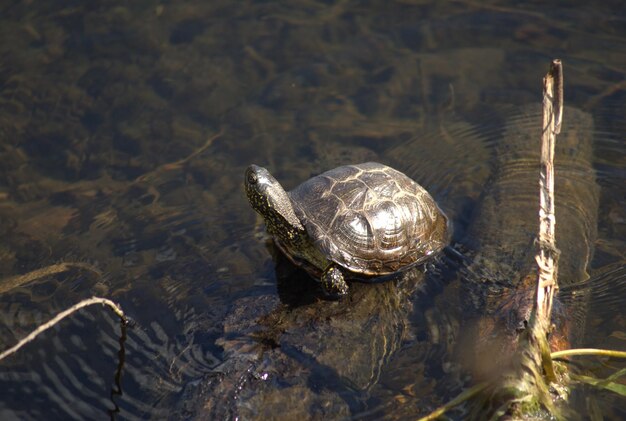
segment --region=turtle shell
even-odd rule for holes
[[[371,162],[339,167],[312,178],[297,187],[289,193],[296,214],[305,227],[312,242],[326,258],[353,272],[368,275],[382,275],[396,272],[408,266],[423,262],[427,257],[441,250],[448,241],[447,219],[428,192],[421,186],[401,172],[379,163]]]

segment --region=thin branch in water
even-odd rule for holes
[[[120,411],[119,405],[118,405],[114,397],[123,395],[121,383],[121,378],[125,361],[125,343],[127,336],[126,330],[128,323],[124,317],[120,319],[121,334],[119,340],[120,348],[118,352],[118,365],[117,365],[114,379],[115,387],[111,389],[110,399],[114,406],[114,408],[108,411],[111,420],[114,420],[116,416]]]
[[[89,271],[101,276],[101,272],[95,267],[89,264],[81,262],[63,262],[57,264],[51,265],[43,268],[37,269],[22,275],[18,275],[0,280],[0,294],[4,293],[18,287],[44,277],[60,273],[65,272],[71,269],[81,269]]]
[[[16,352],[25,345],[32,341],[39,335],[57,324],[63,319],[83,308],[91,305],[98,304],[106,305],[110,308],[119,316],[123,323],[128,323],[128,320],[121,308],[115,303],[109,299],[97,297],[93,297],[84,300],[63,311],[49,321],[41,325],[15,345],[1,353],[0,354],[0,361]]]
[[[199,148],[195,150],[189,155],[179,160],[161,165],[153,170],[139,176],[135,180],[132,184],[139,182],[144,182],[150,180],[154,176],[159,175],[161,172],[174,170],[178,169],[182,167],[197,156],[202,153],[212,145],[214,141],[223,135],[224,130],[220,128],[220,131],[214,135],[207,139],[207,141]]]
[[[590,110],[596,107],[598,103],[606,98],[616,94],[618,92],[626,90],[626,81],[621,81],[607,87],[603,91],[596,95],[590,98],[586,103],[583,109]]]

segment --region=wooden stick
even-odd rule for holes
[[[67,317],[82,308],[88,306],[95,304],[101,304],[109,307],[121,318],[123,323],[127,323],[127,319],[121,308],[111,300],[105,298],[95,297],[84,300],[63,311],[49,321],[41,325],[15,345],[1,353],[0,354],[0,361],[13,354],[25,345],[33,340],[43,332],[57,324],[63,319]]]
[[[560,60],[556,59],[551,62],[550,70],[544,79],[543,88],[543,122],[540,176],[539,243],[540,248],[536,260],[538,267],[538,280],[536,294],[537,317],[549,321],[554,294],[558,286],[557,282],[558,268],[558,250],[556,246],[555,235],[554,180],[554,154],[556,139],[556,134],[560,132],[563,108],[563,80],[562,65]]]

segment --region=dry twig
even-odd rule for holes
[[[563,77],[562,64],[560,60],[554,59],[551,64],[550,70],[543,80],[543,114],[541,160],[540,171],[540,198],[539,221],[539,250],[535,259],[538,267],[538,274],[536,294],[534,326],[531,327],[541,354],[541,362],[548,381],[555,381],[556,378],[548,344],[543,339],[548,335],[554,295],[558,288],[558,262],[559,252],[556,246],[555,231],[556,222],[555,215],[554,172],[554,154],[557,135],[561,129],[563,109]]]
[[[121,308],[115,303],[109,299],[97,297],[94,297],[84,300],[63,311],[49,321],[41,325],[15,345],[1,353],[0,354],[0,361],[16,352],[25,345],[33,340],[42,333],[57,324],[63,319],[84,307],[96,304],[101,304],[109,307],[119,316],[123,323],[127,323],[127,319]]]
[[[536,294],[537,317],[549,320],[552,306],[553,297],[557,288],[558,264],[558,251],[556,247],[555,234],[554,175],[554,155],[556,136],[560,132],[563,108],[563,88],[562,65],[560,60],[554,59],[551,65],[550,70],[544,79],[543,100],[543,122],[540,179],[539,241],[540,249],[536,259],[539,277]]]

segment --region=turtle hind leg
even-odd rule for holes
[[[321,280],[321,284],[324,291],[327,295],[334,297],[340,297],[346,295],[348,291],[348,286],[341,271],[337,266],[331,265],[322,273]]]

